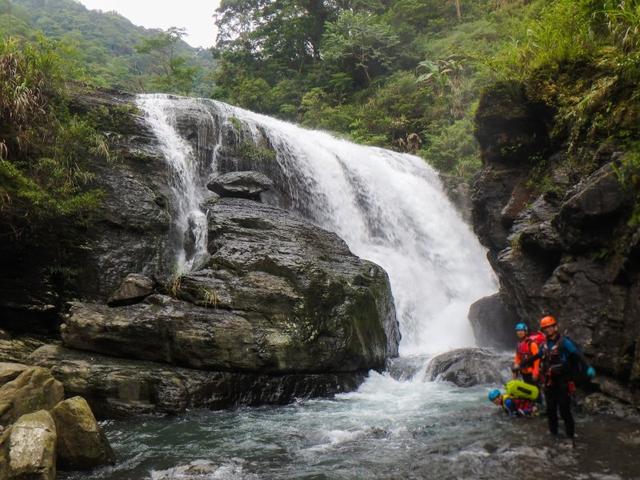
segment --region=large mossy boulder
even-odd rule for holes
[[[0,425],[5,426],[12,423],[21,416],[41,409],[50,410],[64,398],[64,390],[62,384],[54,378],[46,368],[32,367],[23,371],[13,380],[0,387]]]
[[[397,355],[399,332],[387,275],[379,266],[355,257],[337,236],[298,219],[278,208],[243,199],[222,199],[210,209],[209,249],[213,256],[206,268],[178,278],[173,288],[176,299],[155,295],[140,304],[114,308],[98,304],[74,303],[62,329],[63,342],[67,347],[200,369],[280,374],[287,373],[326,373],[353,372],[384,367],[386,358]]]
[[[87,402],[81,397],[77,396],[58,403],[51,412],[58,433],[57,444],[58,468],[69,470],[87,470],[107,464],[114,464],[115,456],[101,428],[98,424]]]
[[[35,412],[21,416],[11,427],[0,436],[0,478],[10,480],[56,480],[56,427],[51,415],[45,409]]]

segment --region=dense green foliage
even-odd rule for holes
[[[597,104],[638,79],[638,2],[633,0],[464,0],[460,2],[433,0],[222,0],[217,17],[219,32],[216,53],[219,59],[214,96],[235,104],[312,126],[345,134],[357,141],[417,153],[440,170],[468,178],[480,165],[473,133],[474,110],[482,88],[498,79],[535,80],[542,100],[560,109],[575,135],[582,136]],[[597,125],[603,126],[607,119],[599,117]],[[570,128],[562,120],[559,128]]]
[[[479,167],[472,117],[481,89],[494,75],[487,66],[488,59],[497,53],[508,36],[513,19],[524,18],[531,9],[518,1],[467,0],[462,2],[427,0],[351,0],[335,1],[265,0],[258,2],[246,0],[222,0],[217,17],[219,34],[216,52],[219,62],[216,78],[216,97],[244,107],[299,122],[306,126],[342,133],[357,141],[420,154],[440,170],[467,177]],[[462,6],[459,19],[456,3]]]
[[[76,70],[75,65],[67,60],[64,49],[60,50],[56,42],[40,38],[37,42],[24,44],[12,39],[0,42],[0,234],[20,237],[24,234],[33,240],[63,225],[81,224],[98,205],[100,193],[88,187],[92,177],[85,166],[91,157],[108,157],[109,152],[104,140],[89,121],[69,113],[66,95],[66,83]]]
[[[215,67],[209,50],[194,49],[181,40],[182,34],[178,29],[166,32],[134,26],[128,20],[114,12],[101,12],[88,10],[75,0],[0,0],[0,38],[12,37],[33,40],[40,34],[44,34],[47,38],[64,42],[68,50],[67,54],[74,56],[83,71],[82,80],[86,83],[104,87],[112,87],[133,91],[159,91],[179,93],[187,93],[208,96],[212,88],[211,70]]]

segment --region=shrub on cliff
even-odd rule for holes
[[[36,43],[23,43],[10,38],[0,43],[0,228],[3,235],[35,239],[41,233],[54,231],[56,222],[77,223],[98,205],[99,192],[87,188],[91,177],[85,166],[91,156],[108,156],[108,149],[104,140],[88,121],[69,113],[67,106],[67,82],[72,80],[77,69],[62,45],[40,37]]]

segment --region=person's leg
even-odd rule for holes
[[[547,406],[547,414],[549,430],[552,435],[557,435],[558,431],[558,419],[557,412],[558,408],[557,393],[557,388],[554,386],[550,386],[545,389],[545,399]]]
[[[573,439],[575,431],[575,424],[573,416],[571,410],[571,400],[566,383],[561,386],[561,387],[558,391],[558,396],[557,401],[561,416],[564,422],[565,427],[565,431],[568,438]]]

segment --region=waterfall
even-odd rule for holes
[[[183,139],[176,130],[176,118],[174,112],[166,102],[162,102],[153,96],[138,96],[137,105],[145,112],[147,121],[160,143],[169,168],[170,185],[174,197],[175,211],[173,239],[176,258],[174,272],[178,275],[189,271],[201,264],[207,257],[207,219],[200,206],[204,198],[206,176],[200,175],[199,165],[193,149],[187,140]]]
[[[436,172],[418,157],[377,148],[357,145],[322,132],[307,130],[291,124],[214,101],[144,94],[139,101],[165,149],[167,159],[175,173],[176,198],[184,197],[179,208],[180,232],[190,232],[190,223],[204,221],[199,207],[207,179],[203,172],[225,172],[231,170],[258,170],[271,177],[282,195],[266,200],[283,205],[323,228],[334,232],[344,239],[354,254],[379,264],[389,275],[402,335],[400,355],[430,354],[475,344],[467,318],[468,306],[476,300],[497,290],[495,280],[479,242],[448,200]],[[197,123],[209,125],[206,143],[199,134],[197,152],[175,131],[175,115],[191,115]],[[233,156],[234,148],[248,145],[258,151],[275,152],[274,158],[258,155]],[[193,267],[204,253],[198,249],[198,254],[182,261],[185,266]],[[197,223],[197,235],[206,235],[206,226]],[[198,237],[197,241],[204,247],[207,239]]]

